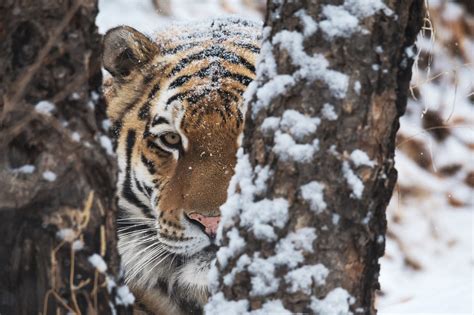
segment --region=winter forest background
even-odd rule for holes
[[[381,263],[381,286],[377,306],[381,314],[444,313],[472,313],[474,269],[473,251],[474,161],[474,18],[462,4],[447,1],[429,0],[429,13],[417,41],[418,51],[411,84],[411,92],[406,113],[401,119],[401,126],[397,139],[396,164],[399,174],[397,186],[387,211],[388,225],[386,251]],[[100,34],[115,26],[125,24],[151,35],[172,21],[208,18],[232,14],[262,20],[266,1],[258,0],[213,0],[187,1],[181,0],[165,1],[135,0],[100,0],[97,21]]]
[[[22,7],[22,11],[0,10],[0,38],[10,39],[1,42],[0,60],[8,60],[0,64],[0,131],[0,286],[0,313],[20,307],[18,314],[49,313],[63,309],[72,314],[87,304],[87,314],[127,314],[134,299],[121,279],[116,250],[114,188],[115,155],[107,132],[111,122],[105,118],[103,97],[100,92],[100,37],[95,31],[95,22],[101,35],[117,25],[129,25],[152,37],[173,22],[196,20],[233,15],[263,21],[266,10],[266,0],[98,0],[99,12],[95,20],[96,1],[59,1],[43,2],[7,0],[0,4],[0,8]],[[396,162],[398,181],[387,210],[387,235],[375,234],[371,242],[381,248],[385,242],[385,254],[381,261],[380,286],[375,306],[381,314],[474,314],[474,12],[474,0],[425,0],[427,11],[415,46],[399,50],[415,60],[406,112],[400,119],[401,126],[396,139]],[[375,63],[367,63],[369,73],[389,74],[388,70]],[[358,220],[365,229],[374,218],[372,211]],[[404,32],[400,32],[389,39],[402,47]],[[378,46],[370,52],[379,55],[387,52]],[[43,28],[49,32],[47,37],[33,30]],[[394,88],[384,80],[381,87]],[[393,68],[404,68],[398,61]],[[343,229],[331,231],[343,235]],[[103,69],[104,79],[109,75]]]

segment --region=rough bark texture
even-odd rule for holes
[[[399,117],[404,113],[413,60],[407,56],[407,47],[412,46],[421,24],[424,10],[422,0],[389,0],[384,3],[394,12],[391,17],[379,12],[360,21],[359,25],[369,32],[356,32],[347,38],[339,37],[328,40],[320,29],[304,41],[304,51],[310,55],[321,53],[329,63],[329,68],[349,76],[349,87],[344,98],[333,97],[325,82],[318,80],[312,82],[302,79],[272,100],[271,104],[252,118],[252,108],[258,100],[257,92],[270,78],[263,78],[254,94],[247,116],[243,146],[253,167],[269,165],[275,174],[268,181],[268,191],[258,198],[285,198],[289,203],[289,222],[283,229],[277,229],[279,240],[300,227],[316,227],[317,240],[313,243],[314,253],[306,255],[303,265],[322,264],[330,270],[324,285],[313,285],[309,294],[301,291],[290,293],[284,281],[280,281],[278,292],[249,297],[252,286],[248,269],[236,274],[233,285],[224,285],[223,278],[234,268],[239,257],[246,253],[250,258],[258,251],[263,258],[274,255],[276,242],[260,241],[248,230],[239,226],[239,234],[246,242],[245,250],[223,267],[219,266],[219,290],[223,290],[226,300],[249,299],[249,309],[257,309],[270,299],[281,299],[285,308],[293,312],[315,313],[310,306],[312,296],[322,300],[334,288],[343,287],[352,297],[350,309],[354,313],[375,314],[374,297],[378,288],[379,258],[384,253],[386,224],[385,210],[391,196],[397,175],[394,165],[395,136],[399,126]],[[321,117],[321,123],[313,137],[305,139],[304,143],[311,143],[313,139],[319,139],[319,149],[310,162],[284,161],[273,151],[275,135],[262,132],[261,126],[266,117],[272,116],[281,117],[283,111],[293,109],[308,116]],[[300,1],[269,1],[265,23],[270,33],[264,41],[270,41],[282,30],[301,32],[305,27],[296,12],[302,9],[317,22],[321,21],[323,5],[341,5],[341,1]],[[321,213],[312,212],[301,196],[299,186],[315,180],[324,185],[324,200],[327,206]],[[297,69],[289,52],[278,45],[273,45],[273,55],[276,61],[278,74],[294,74]],[[345,162],[365,186],[361,199],[355,197],[342,170]],[[376,165],[372,167],[362,165],[358,166],[349,157],[356,148],[365,152]],[[331,121],[321,116],[324,103],[333,104],[338,119]],[[282,279],[289,269],[280,266],[275,272],[276,278]],[[223,236],[223,246],[229,245],[229,237]]]
[[[103,274],[98,273],[88,261],[88,257],[94,253],[104,256],[108,266],[107,274],[114,279],[118,270],[119,260],[116,251],[114,185],[115,170],[114,157],[108,156],[99,143],[102,122],[105,118],[105,110],[99,89],[101,82],[100,57],[100,36],[95,25],[95,17],[98,11],[96,0],[69,1],[57,0],[40,1],[30,0],[21,1],[5,0],[0,5],[0,149],[0,314],[64,314],[71,312],[78,314],[109,314],[115,302],[115,288],[109,295]],[[42,114],[35,110],[35,105],[44,99],[56,104],[50,115]],[[84,249],[74,252],[69,240],[83,240]],[[18,168],[25,165],[34,165],[34,172],[26,173]],[[66,237],[64,241],[57,234],[61,229]],[[122,306],[119,313],[127,312]]]

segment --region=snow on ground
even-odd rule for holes
[[[384,294],[378,305],[381,314],[396,314],[429,313],[452,314],[456,313],[471,314],[473,291],[473,264],[472,249],[473,239],[465,236],[472,233],[473,226],[472,215],[472,209],[463,208],[455,210],[446,205],[444,201],[437,198],[430,198],[421,208],[416,200],[406,200],[409,204],[400,205],[403,216],[401,224],[396,224],[392,221],[391,229],[398,239],[396,240],[389,236],[387,243],[386,254],[382,261],[382,271],[380,280]],[[395,198],[391,210],[395,212],[398,206]]]
[[[171,12],[158,11],[153,4],[153,0],[99,0],[99,12],[96,22],[99,28],[99,32],[104,33],[111,28],[120,25],[126,25],[131,26],[142,32],[150,35],[154,33],[162,27],[174,21],[192,20],[196,20],[233,15],[245,16],[252,19],[261,20],[261,16],[256,10],[244,5],[245,0],[218,1],[220,0],[161,0],[160,3],[169,3],[169,11]],[[164,4],[163,8],[167,8],[168,6]]]
[[[419,71],[415,71],[412,81],[415,96],[409,100],[406,114],[401,120],[396,157],[396,166],[399,172],[398,186],[387,211],[388,219],[388,231],[385,256],[381,261],[381,281],[382,293],[377,303],[381,314],[473,314],[474,260],[473,256],[474,242],[474,97],[474,18],[468,19],[460,6],[450,2],[430,1],[430,15],[435,28],[434,41],[428,36],[418,39],[418,45],[421,49]],[[428,52],[432,57],[431,66],[427,60]]]
[[[474,71],[474,20],[468,21],[462,8],[451,2],[446,3],[442,0],[430,0],[431,17],[436,29],[435,40],[430,40],[428,36],[419,40],[417,45],[423,50],[413,78],[414,96],[409,101],[406,115],[402,118],[395,162],[400,175],[397,189],[387,211],[388,221],[388,233],[386,243],[386,255],[381,261],[381,281],[382,291],[376,305],[382,314],[472,314],[474,310],[473,304],[474,266],[474,225]],[[160,2],[170,4],[159,14],[150,0],[100,0],[97,22],[101,34],[114,26],[126,24],[150,35],[174,21],[200,19],[234,14],[260,20],[262,15],[255,9],[264,1],[232,0],[165,0]],[[352,12],[350,4],[355,1],[369,5],[370,9],[384,9],[373,5],[371,1],[345,0],[347,12],[357,16],[360,12]],[[371,163],[370,159],[357,151],[352,158],[363,163]],[[326,108],[325,119],[335,119],[329,104]],[[425,57],[429,52],[434,58],[431,62]],[[299,11],[300,18],[305,19],[304,12]],[[355,83],[354,88],[360,90],[360,84]],[[269,130],[274,129],[268,120]],[[316,30],[308,27],[308,33]],[[277,127],[280,121],[272,121]],[[439,128],[440,123],[448,128]]]

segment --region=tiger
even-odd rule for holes
[[[237,150],[241,144],[246,109],[243,94],[254,79],[256,62],[260,50],[261,34],[261,23],[238,18],[221,18],[207,21],[174,25],[158,33],[153,39],[128,26],[119,26],[108,31],[103,38],[103,65],[110,75],[109,82],[103,86],[118,165],[116,193],[119,207],[117,218],[118,249],[121,256],[125,280],[135,296],[142,311],[149,314],[201,314],[209,296],[208,274],[217,250],[216,235],[220,217],[220,207],[226,200],[229,183],[234,171]]]

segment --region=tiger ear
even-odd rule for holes
[[[158,53],[158,46],[154,43],[146,36],[133,28],[126,26],[119,26],[108,31],[104,37],[103,44],[103,55],[102,59],[104,67],[108,71],[115,77],[122,78],[127,76],[134,70],[152,60],[154,56]]]

